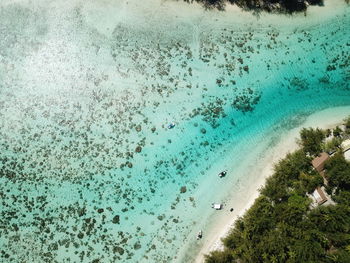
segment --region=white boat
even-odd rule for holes
[[[222,204],[218,203],[214,203],[212,204],[212,208],[213,208],[217,210],[221,210],[222,208]]]
[[[175,127],[175,123],[173,122],[169,124],[168,124],[167,128],[168,126],[168,129],[171,129]]]
[[[217,175],[221,178],[223,177],[226,176],[227,172],[226,170],[221,172]]]

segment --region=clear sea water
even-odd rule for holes
[[[1,1],[0,6],[0,211],[0,262],[191,262],[191,251],[185,253],[188,257],[179,256],[179,251],[192,246],[197,229],[205,229],[212,216],[211,202],[222,202],[229,191],[236,190],[244,193],[244,168],[249,167],[249,161],[258,159],[264,148],[269,147],[286,131],[296,126],[309,114],[329,107],[350,105],[350,21],[349,8],[345,4],[331,16],[312,23],[307,19],[280,16],[282,23],[268,22],[266,16],[260,20],[248,14],[231,18],[219,12],[207,12],[178,4],[183,9],[175,10],[176,3],[151,1],[149,6],[135,1],[41,1]],[[217,173],[226,168],[230,176],[218,182]],[[176,123],[173,129],[166,128],[170,122]]]

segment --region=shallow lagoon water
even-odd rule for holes
[[[182,14],[181,9],[190,8],[179,3],[180,11],[174,10],[174,3],[151,1],[148,6],[132,1],[115,1],[93,2],[65,1],[11,2],[3,1],[0,6],[0,146],[0,191],[2,199],[0,226],[1,260],[7,262],[152,262],[190,261],[191,252],[178,253],[191,244],[198,229],[205,229],[212,216],[211,202],[224,200],[230,190],[244,191],[245,178],[244,169],[287,130],[296,126],[310,113],[330,107],[350,104],[349,67],[350,44],[348,34],[350,22],[349,8],[345,7],[320,23],[294,23],[271,24],[247,15],[250,22],[196,9]],[[216,173],[228,168],[229,177],[219,182]],[[172,130],[167,129],[168,122],[176,122]]]

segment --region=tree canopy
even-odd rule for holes
[[[316,155],[320,153],[322,150],[321,144],[323,141],[325,137],[325,133],[321,130],[317,128],[318,129],[308,128],[303,128],[300,133],[300,137],[303,150],[312,155]]]
[[[332,158],[331,157],[325,165],[325,167],[327,171],[327,177],[329,180],[329,186],[332,188],[337,188],[337,191],[346,190],[346,191],[350,191],[350,163],[346,161],[343,154],[339,152],[340,153],[336,153]]]

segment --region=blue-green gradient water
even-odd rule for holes
[[[135,1],[43,1],[34,2],[20,1],[1,1],[0,6],[0,252],[1,262],[156,262],[191,261],[191,252],[185,252],[187,258],[177,256],[181,250],[192,242],[198,229],[205,229],[212,215],[211,203],[224,201],[226,194],[244,181],[244,172],[240,168],[250,158],[258,158],[258,145],[271,146],[276,138],[295,126],[310,113],[334,106],[350,105],[350,67],[349,8],[344,4],[341,9],[324,19],[280,17],[282,23],[268,22],[268,16],[261,21],[250,15],[230,18],[219,12],[208,12],[180,4],[180,11],[176,11],[176,3],[151,1],[149,5]],[[230,177],[217,181],[217,173],[226,168]],[[166,128],[170,122],[176,123],[173,129]]]

